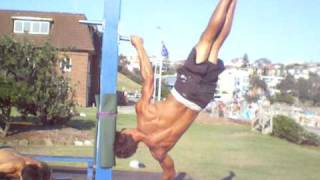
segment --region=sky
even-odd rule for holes
[[[294,62],[320,62],[320,25],[319,21],[320,17],[320,0],[238,0],[234,21],[231,33],[224,44],[219,53],[219,57],[227,62],[234,58],[243,56],[247,52],[250,61],[254,61],[260,58],[267,58],[275,62],[289,63]],[[206,26],[213,10],[218,2],[217,0],[122,0],[121,19],[119,29],[119,33],[123,35],[135,34],[143,37],[147,51],[149,55],[160,55],[161,49],[161,41],[164,41],[169,51],[171,60],[182,60],[186,58],[191,49],[197,42],[202,32]],[[54,0],[50,1],[44,0],[0,0],[0,9],[7,9],[63,12],[80,13],[86,14],[87,18],[91,20],[103,20],[104,4],[104,0]],[[127,55],[135,55],[134,50],[128,42],[120,42],[120,53]]]

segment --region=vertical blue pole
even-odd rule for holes
[[[104,98],[110,95],[116,98],[117,80],[118,54],[118,25],[120,18],[120,14],[121,0],[105,0],[104,11],[104,16],[105,20],[103,37],[102,54],[102,58],[100,76],[100,100],[98,124],[97,130],[96,149],[96,173],[95,180],[112,180],[112,167],[114,164],[113,145],[113,141],[115,129],[109,128],[105,129],[104,125],[108,124],[110,119],[106,119],[106,118],[102,116],[112,116],[112,112],[106,112],[106,108],[103,106],[116,106],[116,103],[107,101],[108,98]],[[106,155],[105,152],[111,152],[111,155],[108,155],[109,160],[105,160]],[[115,109],[117,107],[112,107]],[[115,118],[112,119],[115,121]]]

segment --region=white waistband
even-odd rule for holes
[[[177,101],[183,104],[187,107],[193,110],[197,111],[201,111],[203,109],[200,106],[189,100],[185,98],[177,91],[176,90],[175,88],[172,88],[171,93],[175,98]]]

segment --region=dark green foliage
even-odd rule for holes
[[[288,76],[277,86],[283,95],[292,95],[298,98],[302,102],[309,102],[313,105],[320,105],[320,90],[319,92],[320,86],[320,77],[319,75],[310,73],[309,75],[309,79],[305,79],[301,78],[297,80],[295,80],[292,76]]]
[[[294,77],[290,75],[289,75],[285,77],[286,78],[282,80],[277,86],[277,87],[281,92],[282,94],[287,93],[289,94],[290,93],[294,92],[295,88],[295,82],[296,84]]]
[[[280,115],[273,117],[273,133],[272,131],[273,136],[279,137],[287,140],[294,143],[304,145],[312,145],[319,146],[320,144],[320,138],[316,135],[310,132],[306,131],[303,127],[298,124],[292,119],[286,116]]]
[[[169,96],[168,95],[170,94],[170,88],[165,84],[167,83],[162,82],[161,91],[161,98],[165,98]]]
[[[0,108],[2,112],[2,116],[6,116],[6,118],[0,118],[7,122],[10,118],[10,114],[5,113],[6,109],[10,109],[15,106],[20,113],[25,117],[29,114],[32,114],[40,118],[44,125],[59,123],[71,117],[71,110],[74,106],[73,99],[73,92],[69,84],[69,79],[64,78],[63,74],[58,71],[59,63],[60,61],[56,49],[47,43],[40,45],[35,45],[28,41],[19,42],[10,37],[4,37],[0,39],[0,85]]]
[[[270,103],[278,102],[285,103],[290,105],[294,104],[295,100],[293,96],[286,93],[278,93],[273,96],[268,99],[272,102]]]
[[[296,93],[295,93],[299,99],[303,102],[309,99],[310,99],[310,95],[311,95],[310,93],[311,89],[309,89],[309,87],[308,80],[301,78],[296,82]]]
[[[252,76],[250,79],[250,85],[256,88],[260,88],[261,89],[265,92],[269,91],[268,90],[267,84],[264,82],[266,81],[264,81],[257,76]]]
[[[258,59],[253,63],[259,66],[260,67],[261,67],[272,64],[272,61],[270,59],[266,58],[262,58]]]
[[[16,103],[17,99],[17,97],[16,99],[18,93],[14,83],[10,82],[7,81],[7,80],[0,76],[0,135],[3,137],[6,135],[10,127],[10,123],[12,120],[10,116],[12,107]],[[1,127],[2,124],[3,127]]]
[[[244,68],[248,67],[250,62],[249,59],[248,55],[246,52],[243,57],[243,63],[242,68]]]
[[[259,97],[266,95],[264,96],[269,96],[269,91],[267,85],[259,76],[255,74],[250,77],[250,86],[249,90],[244,97],[245,97],[246,101],[251,102],[256,102],[261,98]]]

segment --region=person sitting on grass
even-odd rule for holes
[[[135,106],[137,115],[137,128],[133,129],[126,129],[116,133],[115,143],[114,147],[115,155],[120,158],[127,158],[135,153],[139,142],[142,142],[147,145],[152,155],[160,164],[163,171],[162,180],[170,180],[175,178],[175,172],[174,163],[168,153],[174,146],[180,138],[190,126],[200,112],[210,101],[214,96],[219,74],[225,69],[222,60],[218,59],[218,53],[220,48],[230,32],[235,8],[236,4],[236,0],[220,0],[220,1],[199,41],[193,49],[182,67],[178,69],[178,73],[176,83],[169,96],[163,101],[152,103],[152,97],[154,86],[154,79],[152,67],[149,61],[148,56],[143,46],[143,42],[142,38],[135,36],[131,36],[131,43],[136,48],[140,64],[141,75],[143,80],[142,96]]]
[[[0,149],[0,179],[5,179],[34,180],[50,180],[51,178],[51,171],[49,167],[46,163],[37,161],[29,157],[20,154],[12,148],[8,147],[4,147]]]

